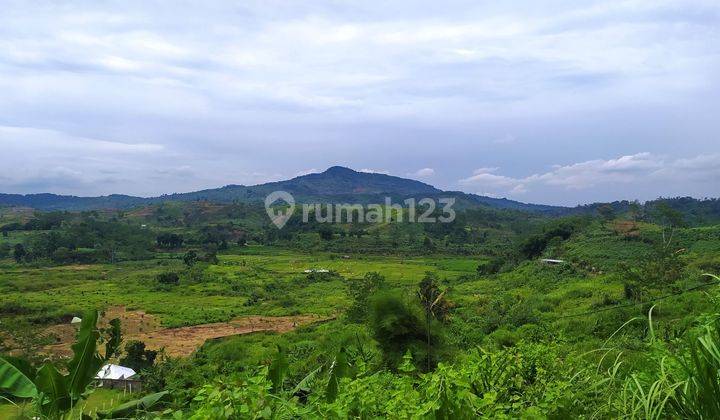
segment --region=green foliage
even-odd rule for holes
[[[81,394],[73,394],[71,378],[61,375],[53,364],[46,363],[37,371],[37,375],[35,381],[39,398],[40,410],[45,416],[52,418],[60,418],[62,414],[70,410],[72,406],[73,401],[79,399]]]
[[[330,366],[328,381],[325,392],[326,398],[328,402],[333,402],[337,397],[341,379],[349,376],[350,367],[349,365],[345,348],[341,348]]]
[[[272,383],[272,392],[278,392],[282,390],[283,381],[287,373],[289,365],[283,349],[278,346],[278,351],[270,366],[268,370],[268,376]]]
[[[14,248],[13,255],[13,257],[17,263],[19,263],[23,261],[27,256],[27,252],[25,248],[22,244],[16,244]]]
[[[125,345],[125,355],[120,360],[120,364],[131,368],[137,372],[140,372],[151,368],[155,362],[158,352],[154,350],[146,349],[146,345],[142,341],[136,340],[130,340]]]
[[[7,356],[0,359],[0,392],[9,394],[19,398],[31,398],[36,396],[37,392],[34,382],[35,373],[29,363],[23,360]]]
[[[383,276],[376,272],[370,272],[365,274],[361,279],[357,279],[351,278],[346,282],[347,286],[348,294],[352,299],[352,303],[346,312],[346,316],[350,322],[361,323],[366,321],[368,317],[368,310],[370,298],[374,293],[383,288],[385,284],[386,280]]]
[[[163,358],[153,365],[147,347],[128,343],[122,363],[141,371],[148,392],[167,390],[174,403],[162,417],[195,418],[610,418],[715,418],[718,338],[712,316],[698,318],[699,313],[718,313],[713,287],[701,274],[715,269],[720,240],[718,226],[684,227],[682,222],[638,207],[631,216],[631,204],[613,205],[616,221],[609,223],[586,217],[551,219],[503,211],[475,209],[461,212],[454,223],[436,227],[405,223],[333,225],[331,238],[320,239],[320,226],[292,221],[281,231],[265,229],[263,208],[201,203],[169,204],[119,215],[70,213],[45,217],[28,216],[0,240],[10,251],[19,243],[28,251],[19,264],[7,259],[0,261],[0,329],[4,347],[32,356],[42,373],[42,392],[34,399],[56,418],[68,404],[76,407],[92,388],[78,384],[71,393],[70,369],[61,363],[38,365],[40,350],[54,343],[47,326],[66,322],[84,308],[121,305],[146,311],[168,328],[234,320],[245,315],[279,316],[315,314],[317,322],[284,333],[260,332],[210,340],[189,358]],[[105,345],[105,358],[117,353],[119,325],[91,333],[93,357],[72,362],[72,369],[98,362],[98,346]],[[19,385],[18,371],[31,381],[35,394],[38,369],[0,363],[0,378]],[[521,244],[530,244],[527,255],[562,258],[567,263],[554,266],[519,259]],[[155,247],[158,237],[182,236],[184,245],[203,251]],[[123,415],[154,417],[159,406],[146,407],[134,402]],[[638,321],[658,297],[651,324]],[[692,226],[706,214],[682,214]],[[178,274],[166,286],[158,280],[169,272]],[[123,230],[137,237],[120,241]],[[248,246],[234,245],[247,238]],[[664,226],[648,223],[663,220]]]
[[[507,262],[505,258],[501,256],[496,256],[498,257],[494,257],[488,261],[484,261],[479,264],[478,265],[476,270],[479,275],[490,275],[499,273],[502,268]]]
[[[428,352],[428,331],[423,313],[419,308],[396,294],[386,292],[375,295],[371,300],[370,325],[374,336],[383,352],[384,362],[389,368],[396,368],[400,363],[404,354],[409,350],[412,354],[414,359],[422,361],[424,367],[428,362],[432,365],[436,364]],[[441,340],[437,331],[431,326],[429,340],[431,351],[440,346]]]
[[[109,321],[109,327],[101,332],[105,335],[105,358],[108,359],[118,356],[120,350],[120,346],[122,341],[121,324],[120,320],[116,318]]]
[[[168,390],[156,393],[147,395],[141,398],[124,403],[110,410],[97,412],[98,419],[123,419],[135,417],[139,417],[143,414],[153,411],[157,411],[158,406],[167,400],[169,396]]]
[[[62,374],[53,363],[46,362],[34,374],[28,362],[16,360],[11,362],[6,358],[0,360],[0,390],[16,398],[32,398],[43,416],[51,418],[60,418],[71,409],[75,402],[85,397],[87,389],[102,365],[108,359],[100,357],[97,353],[97,345],[101,334],[96,328],[98,316],[97,311],[88,311],[84,315],[76,340],[72,347],[74,355],[67,365],[68,374]],[[115,337],[111,336],[108,341],[116,341]]]
[[[75,400],[80,398],[86,389],[102,366],[104,360],[98,355],[97,346],[100,335],[96,327],[98,316],[97,311],[89,311],[84,314],[76,341],[72,346],[73,356],[68,363],[68,367],[69,373],[66,379],[67,387],[71,398]]]
[[[562,417],[569,409],[581,414],[587,412],[580,401],[592,396],[570,373],[573,367],[563,364],[556,347],[525,345],[521,348],[494,353],[473,352],[462,363],[454,365],[440,364],[433,373],[413,375],[409,354],[404,357],[402,374],[394,375],[385,371],[355,377],[340,372],[342,353],[335,358],[337,369],[323,392],[311,394],[311,398],[303,404],[290,393],[271,399],[269,392],[271,384],[263,370],[247,373],[234,382],[220,382],[204,386],[197,397],[192,411],[195,418],[219,417],[232,418],[384,418],[420,418],[465,419],[480,417],[536,417],[539,412]]]
[[[194,250],[190,250],[185,253],[183,257],[183,261],[187,267],[191,267],[195,265],[195,264],[198,260],[198,256],[196,252]]]
[[[173,286],[178,286],[180,279],[178,274],[174,272],[165,272],[157,275],[156,280],[160,285]]]

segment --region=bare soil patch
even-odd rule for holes
[[[286,316],[282,317],[248,316],[237,318],[227,322],[223,322],[176,328],[162,328],[158,319],[152,315],[139,310],[128,310],[122,306],[116,306],[107,309],[102,315],[99,325],[104,328],[111,319],[120,318],[124,341],[139,340],[145,343],[148,349],[157,350],[164,349],[166,354],[174,357],[190,355],[207,340],[262,331],[270,331],[282,333],[290,331],[301,325],[305,325],[323,320],[315,315]],[[55,356],[68,357],[72,355],[71,345],[74,341],[77,330],[79,324],[63,324],[49,327],[44,332],[52,337],[56,343],[45,347],[43,351]]]

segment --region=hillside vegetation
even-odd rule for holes
[[[261,204],[253,202],[170,201],[120,210],[41,212],[15,207],[0,211],[0,365],[0,417],[76,417],[81,410],[90,417],[211,418],[717,418],[720,413],[718,290],[720,267],[720,229],[714,202],[677,199],[593,206],[561,217],[483,206],[461,208],[453,223],[423,224],[396,221],[406,208],[385,223],[302,223],[297,214],[280,231],[270,223]],[[93,381],[70,381],[79,377],[77,339],[93,357],[135,367],[145,383],[144,394],[101,394],[107,406],[97,406]],[[171,341],[157,338],[180,333],[203,337],[195,351],[178,352]],[[48,378],[60,387],[76,383],[61,400],[44,387]],[[97,322],[84,322],[77,335],[68,322],[76,315],[92,321],[97,310]],[[563,261],[556,264],[541,261],[546,258]]]

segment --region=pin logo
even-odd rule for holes
[[[290,193],[283,191],[274,191],[266,197],[264,202],[266,211],[272,222],[278,229],[282,229],[291,217],[295,209],[295,202],[294,198]],[[281,200],[287,203],[288,207],[285,211],[273,209],[272,205],[279,200]]]

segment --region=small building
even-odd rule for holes
[[[556,259],[541,259],[540,261],[543,263],[547,264],[552,265],[564,264],[565,262],[564,260]]]
[[[307,269],[303,271],[305,272],[303,273],[329,273],[330,271],[326,269]]]
[[[99,383],[99,387],[110,389],[120,389],[129,392],[138,392],[142,391],[142,382],[139,378],[134,370],[128,367],[112,364],[108,364],[103,366],[97,374],[95,378]]]
[[[78,324],[82,322],[82,319],[76,316],[74,316],[70,322],[72,324]]]

